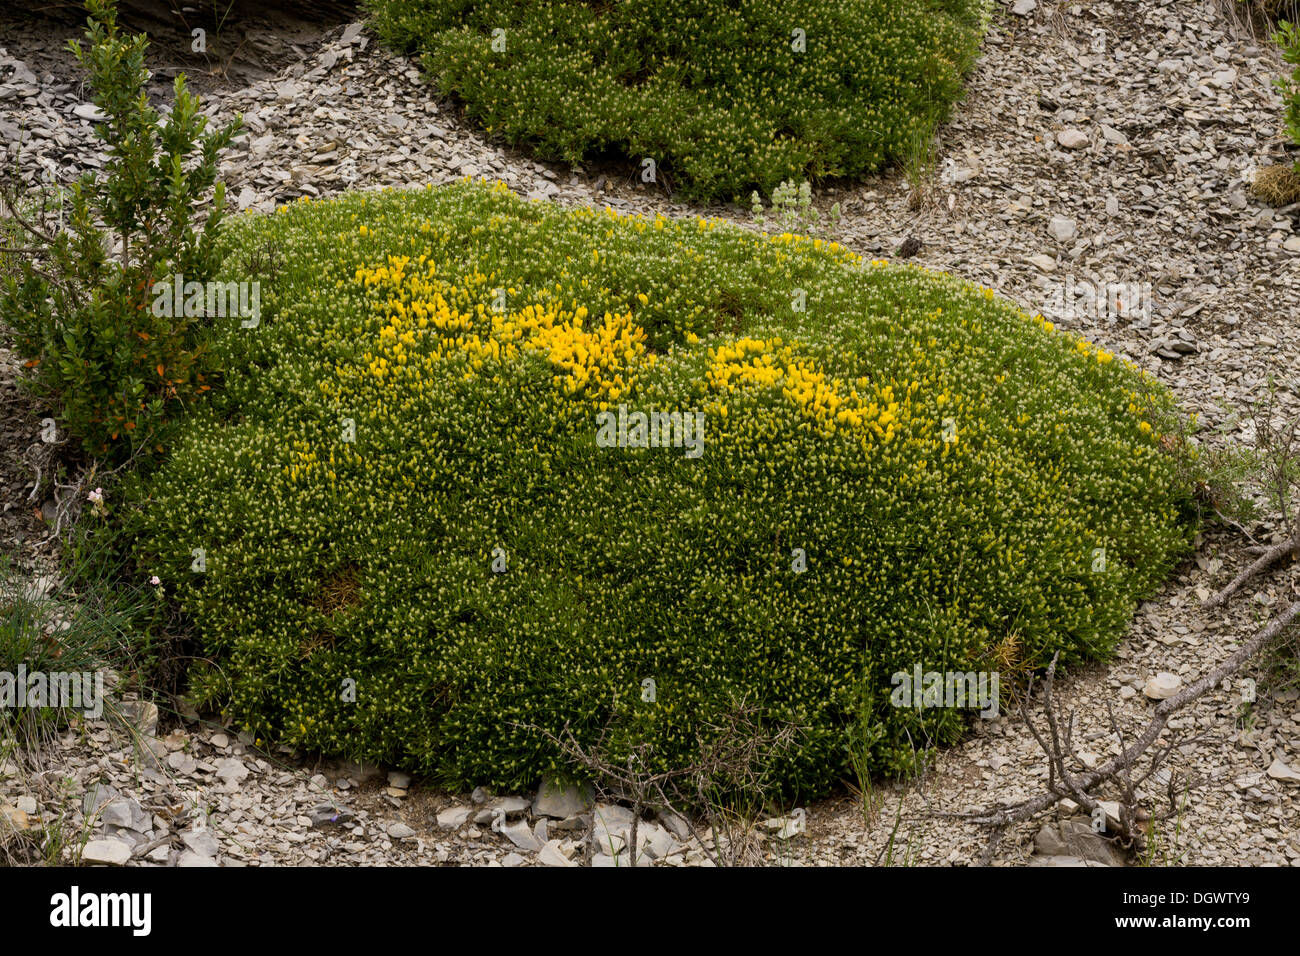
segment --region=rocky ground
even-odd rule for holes
[[[1289,158],[1273,80],[1284,68],[1276,49],[1233,23],[1217,2],[1176,0],[1075,3],[1018,0],[1001,4],[967,97],[941,135],[933,174],[916,190],[900,172],[820,190],[818,206],[839,202],[843,217],[828,234],[863,254],[892,259],[901,246],[923,265],[973,279],[1136,362],[1166,383],[1201,420],[1206,447],[1254,440],[1250,406],[1276,378],[1279,416],[1300,412],[1300,339],[1296,207],[1269,208],[1246,191],[1255,170]],[[581,795],[444,795],[375,768],[298,765],[195,715],[163,719],[139,704],[124,727],[99,722],[61,742],[38,780],[0,765],[0,805],[17,826],[59,819],[89,839],[85,859],[187,865],[434,863],[612,865],[629,818],[608,804],[587,811]],[[345,189],[439,183],[470,174],[501,179],[524,196],[650,213],[710,215],[752,225],[744,208],[684,206],[625,167],[575,168],[539,163],[492,142],[422,84],[415,64],[381,50],[361,24],[348,24],[302,46],[302,57],[270,77],[237,87],[210,86],[209,112],[217,119],[242,110],[249,132],[227,154],[221,173],[239,208],[261,212],[302,195],[329,196]],[[1159,825],[1160,841],[1145,857],[1159,865],[1300,865],[1300,697],[1293,645],[1289,656],[1254,667],[1259,699],[1246,709],[1237,682],[1204,697],[1171,720],[1169,732],[1186,735],[1167,768],[1140,789],[1164,807],[1174,791],[1179,811]],[[978,722],[966,743],[939,753],[923,777],[815,804],[759,827],[768,861],[789,864],[969,864],[978,859],[987,833],[942,815],[1032,796],[1046,782],[1047,765],[1027,729],[1006,715]],[[1113,661],[1071,674],[1057,685],[1059,701],[1077,713],[1076,743],[1083,766],[1104,762],[1120,750],[1107,709],[1128,739],[1148,719],[1156,698],[1212,669],[1298,592],[1294,572],[1261,577],[1223,610],[1204,611],[1198,602],[1246,564],[1241,536],[1214,530],[1157,596],[1139,606],[1131,632]],[[27,149],[63,175],[93,167],[92,113],[66,70],[47,77],[35,40],[0,35],[0,129],[12,144],[20,127],[32,134]],[[45,527],[23,456],[38,432],[12,389],[15,361],[4,352],[3,544],[26,568],[40,565]],[[1093,834],[1086,818],[1062,816],[1010,829],[993,860],[998,865],[1112,865],[1139,862]],[[657,863],[705,864],[712,856],[671,819],[648,825],[638,840]],[[1060,307],[1061,287],[1112,282],[1142,291],[1104,316]],[[1247,529],[1263,543],[1280,539],[1275,515]]]

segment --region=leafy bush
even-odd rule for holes
[[[368,0],[375,28],[386,42],[404,51],[418,50],[445,92],[461,98],[472,116],[513,144],[532,144],[540,154],[572,162],[617,151],[639,164],[648,156],[689,196],[737,199],[755,187],[768,192],[788,178],[860,175],[900,157],[919,136],[927,139],[961,93],[962,75],[973,65],[991,11],[986,0],[671,0],[659,3],[559,0],[521,4],[508,0]]]
[[[214,183],[217,154],[238,131],[238,120],[219,132],[204,134],[207,121],[178,75],[173,110],[164,125],[144,95],[146,35],[119,39],[114,6],[106,0],[89,0],[88,49],[73,42],[70,47],[89,71],[88,83],[105,118],[94,127],[108,154],[101,178],[90,173],[70,189],[70,229],[50,231],[48,222],[27,223],[23,240],[34,245],[20,254],[11,247],[3,257],[0,317],[14,332],[16,350],[26,359],[34,391],[59,405],[59,420],[91,454],[123,459],[138,449],[153,447],[176,408],[210,388],[202,358],[202,314],[154,315],[154,282],[177,273],[205,282],[218,265],[214,243],[224,208],[224,186],[216,184],[211,215],[196,235],[191,204],[205,197]]]
[[[214,346],[231,372],[225,389],[188,420],[172,461],[153,480],[145,513],[146,568],[180,596],[212,663],[193,675],[197,699],[221,704],[260,736],[360,758],[404,764],[453,785],[526,786],[561,760],[526,723],[558,732],[567,720],[583,742],[612,724],[617,747],[650,741],[664,766],[690,758],[697,728],[745,698],[771,726],[801,725],[803,746],[770,771],[789,791],[820,792],[848,772],[850,746],[864,745],[875,770],[906,767],[916,743],[953,740],[965,726],[962,712],[892,708],[890,675],[901,670],[982,670],[1010,659],[1040,665],[1057,649],[1067,663],[1107,653],[1125,629],[1137,597],[1155,586],[1189,542],[1188,489],[1175,480],[1184,445],[1160,438],[1175,414],[1167,394],[1131,367],[974,286],[918,268],[864,262],[835,244],[788,234],[764,236],[713,221],[650,219],[521,201],[503,186],[460,185],[296,203],[232,228],[231,262],[272,241],[288,251],[257,330],[225,327]],[[704,414],[704,449],[601,447],[596,414],[619,407]]]
[[[1284,62],[1293,65],[1292,75],[1277,78],[1274,82],[1282,94],[1285,108],[1284,124],[1287,133],[1294,143],[1300,144],[1300,33],[1291,22],[1281,21],[1273,38],[1282,48]]]

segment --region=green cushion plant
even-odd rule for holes
[[[462,100],[470,116],[512,144],[532,146],[540,156],[570,161],[621,154],[647,175],[646,159],[684,196],[738,200],[756,188],[768,193],[783,180],[864,174],[903,157],[932,134],[962,90],[962,77],[974,64],[992,7],[986,0],[669,0],[655,3],[566,0],[520,3],[509,0],[368,0],[374,28],[393,48],[418,54],[443,91]]]
[[[169,463],[143,490],[144,560],[188,610],[208,661],[193,672],[196,697],[221,706],[261,737],[334,754],[403,765],[454,786],[526,787],[563,764],[531,724],[592,741],[609,726],[615,751],[647,740],[662,767],[690,760],[697,728],[742,698],[759,705],[764,724],[802,726],[800,745],[767,770],[788,793],[819,794],[848,774],[853,751],[884,772],[911,767],[917,746],[958,738],[969,711],[891,706],[895,672],[1030,669],[1060,651],[1065,665],[1107,654],[1126,629],[1137,599],[1160,583],[1193,535],[1184,445],[1168,438],[1178,418],[1169,395],[1133,367],[976,286],[916,267],[864,261],[835,244],[788,234],[766,236],[711,220],[647,218],[523,201],[503,187],[465,182],[437,189],[354,194],[233,222],[223,277],[232,279],[270,243],[284,251],[283,266],[264,282],[260,326],[222,325],[211,348],[229,373],[223,390],[191,417]],[[620,409],[703,415],[701,447],[606,447],[599,416]]]

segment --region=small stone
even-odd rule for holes
[[[679,815],[670,811],[664,811],[659,814],[659,819],[668,831],[672,833],[678,840],[687,840],[690,836],[690,828],[686,819]]]
[[[1107,840],[1092,830],[1090,819],[1076,817],[1044,825],[1035,838],[1035,853],[1041,857],[1076,857],[1109,866],[1123,866],[1124,862],[1122,854]],[[1035,865],[1058,865],[1062,864],[1039,863]]]
[[[532,806],[531,801],[521,797],[513,797],[508,797],[500,798],[493,803],[493,808],[503,810],[506,816],[515,816],[526,812]]]
[[[84,103],[76,106],[73,110],[74,115],[85,120],[96,122],[105,120],[107,117],[95,104]]]
[[[204,855],[188,850],[182,852],[176,863],[177,868],[190,868],[215,867],[218,865],[216,861],[213,857]]]
[[[1053,274],[1056,270],[1056,263],[1054,258],[1045,254],[1037,254],[1030,257],[1028,261],[1044,272]]]
[[[215,857],[219,851],[219,846],[216,839],[207,827],[182,832],[181,837],[182,841],[193,852],[204,856]]]
[[[196,761],[192,755],[181,751],[176,751],[168,755],[167,762],[168,766],[177,773],[183,776],[187,776],[191,775],[195,772],[197,765]]]
[[[662,859],[680,849],[666,829],[654,823],[643,823],[638,829],[637,842],[643,848],[646,855],[654,859]]]
[[[520,821],[512,825],[500,827],[499,832],[512,842],[516,847],[527,852],[535,852],[541,849],[542,843],[537,840],[525,821]]]
[[[1122,132],[1103,123],[1100,127],[1105,141],[1115,145],[1127,145],[1129,141],[1127,136]]]
[[[137,816],[133,811],[130,804],[135,801],[129,801],[125,799],[118,799],[104,807],[100,815],[101,822],[108,825],[132,829],[133,823]]]
[[[1079,130],[1074,128],[1068,128],[1057,133],[1057,140],[1060,145],[1067,149],[1079,149],[1088,145],[1089,140],[1086,134]]]
[[[89,786],[83,798],[82,805],[83,814],[90,816],[118,798],[119,794],[117,790],[107,784],[97,783]]]
[[[1054,238],[1061,242],[1066,242],[1073,238],[1076,234],[1077,230],[1075,221],[1066,217],[1054,216],[1050,221],[1048,227],[1049,231]]]
[[[329,824],[344,824],[354,820],[354,814],[349,810],[335,806],[331,804],[324,803],[317,805],[310,810],[308,815],[313,826],[323,826]]]
[[[1036,0],[1016,0],[1011,11],[1014,15],[1025,17],[1029,16],[1036,8],[1037,4]]]
[[[224,759],[217,764],[216,776],[230,784],[237,785],[243,781],[249,774],[249,770],[241,760],[232,757]]]
[[[465,823],[471,811],[468,807],[452,806],[438,812],[436,819],[439,826],[446,829],[457,829]]]
[[[1268,776],[1274,779],[1292,782],[1300,782],[1300,771],[1297,771],[1280,759],[1275,759],[1267,770]]]
[[[565,855],[560,848],[560,840],[551,840],[544,845],[538,853],[537,860],[541,865],[553,867],[570,867],[577,865]]]
[[[404,823],[398,822],[390,825],[387,829],[388,835],[394,839],[409,839],[416,836],[416,831]]]
[[[81,861],[85,863],[120,866],[124,865],[131,859],[131,847],[126,843],[117,839],[101,839],[88,842],[82,852]]]
[[[411,782],[411,778],[408,774],[398,771],[390,771],[387,778],[390,787],[404,790],[409,789]]]
[[[1182,684],[1181,678],[1174,674],[1166,672],[1161,672],[1147,681],[1142,692],[1149,698],[1155,700],[1163,700],[1173,696],[1178,691]]]

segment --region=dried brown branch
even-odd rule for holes
[[[1294,559],[1300,558],[1300,533],[1290,540],[1264,549],[1258,558],[1242,571],[1225,587],[1201,603],[1204,608],[1215,608],[1223,605],[1250,580],[1271,566],[1288,556]]]
[[[741,702],[730,708],[718,723],[703,721],[697,729],[698,758],[689,765],[656,772],[649,771],[654,748],[646,743],[635,745],[622,764],[613,758],[607,745],[609,726],[595,743],[586,747],[577,740],[567,722],[558,735],[534,724],[515,725],[537,733],[558,748],[563,756],[593,777],[593,787],[602,798],[632,804],[632,819],[627,850],[630,866],[636,866],[639,818],[645,808],[673,814],[684,821],[688,831],[715,866],[735,865],[753,860],[756,856],[747,837],[752,821],[733,813],[719,803],[720,791],[742,793],[755,802],[767,802],[768,784],[760,768],[775,754],[793,745],[799,729],[789,724],[772,734],[760,728],[757,706]],[[701,835],[686,810],[689,806],[703,810],[711,840]]]
[[[1101,783],[1114,781],[1122,774],[1126,774],[1161,735],[1172,715],[1197,699],[1235,673],[1261,650],[1279,637],[1300,615],[1300,600],[1292,604],[1215,668],[1175,695],[1157,704],[1149,723],[1129,746],[1121,748],[1121,753],[1098,768],[1063,783],[1051,783],[1048,792],[1013,805],[982,810],[972,813],[940,814],[994,827],[997,837],[1007,826],[1027,821],[1068,797],[1086,807],[1096,802],[1086,795]],[[1065,755],[1049,750],[1049,758],[1059,767]],[[1166,756],[1173,746],[1166,745],[1164,749]],[[1040,735],[1035,731],[1035,737],[1042,743]],[[1078,799],[1081,793],[1086,799]]]

